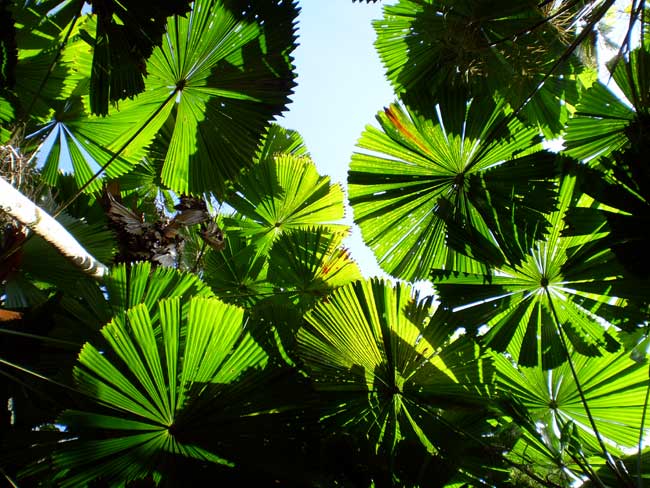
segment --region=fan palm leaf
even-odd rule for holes
[[[384,18],[373,22],[377,34],[376,49],[386,69],[386,73],[397,93],[418,89],[435,94],[442,93],[450,86],[467,87],[472,95],[481,96],[497,92],[515,108],[525,105],[522,114],[549,134],[559,134],[568,114],[567,105],[575,103],[577,96],[574,73],[578,64],[567,61],[556,67],[556,71],[549,79],[545,78],[556,59],[561,57],[571,35],[566,27],[570,22],[553,22],[549,6],[545,8],[533,0],[514,3],[504,0],[494,1],[488,0],[451,2],[436,0],[402,0],[384,8]],[[575,14],[577,9],[561,5],[557,7],[565,10],[564,16]]]
[[[381,267],[395,277],[411,280],[427,278],[432,268],[454,269],[465,272],[482,272],[486,266],[479,261],[497,264],[504,261],[504,253],[514,259],[521,258],[532,241],[542,235],[547,225],[541,212],[549,211],[554,206],[554,156],[545,152],[533,152],[536,146],[536,131],[513,119],[508,123],[509,137],[498,138],[491,135],[491,130],[507,121],[507,110],[503,102],[493,102],[490,98],[471,99],[458,90],[437,104],[426,98],[418,99],[418,107],[429,105],[423,115],[413,108],[394,104],[376,116],[382,130],[368,126],[357,146],[365,151],[353,155],[348,178],[350,203],[365,242],[374,252]]]
[[[161,174],[163,183],[179,193],[198,193],[211,191],[218,195],[224,195],[227,182],[233,180],[253,159],[259,139],[272,117],[284,110],[294,83],[290,54],[295,46],[294,22],[297,12],[294,2],[252,4],[245,10],[226,0],[212,1],[196,1],[188,18],[176,17],[169,21],[161,49],[155,50],[147,65],[149,75],[146,89],[154,91],[173,111],[174,126]],[[170,86],[174,88],[175,98],[167,100]]]
[[[650,86],[647,81],[650,77],[650,53],[646,47],[639,47],[630,53],[628,59],[618,59],[612,72],[612,77],[628,102],[623,101],[599,81],[583,93],[572,118],[568,121],[564,137],[566,154],[578,159],[588,160],[611,156],[613,152],[627,148],[632,144],[645,144],[647,140],[648,122],[650,115]]]
[[[219,404],[232,392],[228,387],[248,372],[263,369],[268,357],[244,331],[243,310],[209,298],[195,297],[189,301],[187,314],[184,318],[180,297],[161,299],[155,306],[156,314],[152,315],[145,304],[136,305],[116,317],[101,330],[105,343],[98,347],[87,342],[79,356],[79,363],[74,372],[76,387],[89,398],[91,406],[86,410],[66,410],[58,420],[71,432],[78,433],[79,439],[61,446],[54,455],[55,465],[60,466],[60,486],[76,486],[99,477],[118,483],[163,471],[165,456],[171,454],[192,457],[206,461],[229,464],[227,460],[198,446],[182,441],[184,429],[195,429],[202,415],[220,416],[219,412],[208,407],[220,395]],[[229,411],[235,418],[246,413]]]
[[[605,457],[580,395],[581,390],[600,436],[610,457],[619,458],[638,444],[639,438],[648,435],[641,432],[648,378],[646,365],[631,360],[625,351],[594,358],[589,358],[574,352],[571,356],[577,376],[576,381],[567,363],[550,370],[515,366],[502,355],[495,355],[496,380],[502,396],[522,407],[528,420],[520,418],[514,419],[522,428],[520,437],[507,456],[521,466],[534,466],[540,477],[563,477],[563,470],[567,482],[586,476],[594,481],[593,471],[602,466],[599,477],[605,474],[609,460]]]
[[[294,84],[290,54],[295,45],[293,21],[297,12],[294,3],[256,5],[247,11],[238,10],[226,0],[202,0],[195,2],[187,17],[174,16],[168,20],[162,44],[155,49],[146,66],[148,74],[144,91],[135,100],[125,100],[105,118],[90,115],[86,80],[80,84],[70,100],[61,103],[55,117],[36,133],[45,142],[40,157],[46,163],[45,176],[54,179],[54,169],[70,159],[80,182],[84,184],[104,165],[110,178],[125,173],[141,159],[146,148],[166,121],[171,125],[167,144],[163,152],[161,175],[163,184],[177,192],[198,194],[208,192],[223,196],[228,181],[234,179],[243,167],[251,164],[260,137],[272,117],[283,111]],[[88,54],[75,48],[76,57],[86,57],[85,68],[92,63]],[[97,190],[98,183],[88,188]]]
[[[427,322],[429,310],[414,303],[409,286],[399,284],[393,287],[379,280],[357,282],[338,289],[304,316],[309,326],[300,330],[298,336],[298,353],[318,390],[333,397],[331,406],[326,408],[323,418],[368,440],[374,451],[393,459],[401,441],[413,440],[432,455],[451,450],[455,433],[444,419],[450,415],[464,417],[468,430],[478,409],[478,404],[490,388],[491,376],[489,364],[473,346],[466,342],[449,340],[450,331]]]
[[[560,205],[557,211],[549,215],[552,231],[547,238],[537,242],[521,265],[508,264],[494,270],[490,276],[471,274],[452,274],[446,271],[434,272],[435,286],[447,317],[443,319],[473,330],[485,325],[488,329],[482,337],[485,344],[499,351],[508,351],[519,364],[529,366],[540,364],[545,368],[557,366],[565,360],[565,353],[556,329],[561,326],[574,348],[582,354],[599,355],[603,349],[611,351],[618,349],[615,330],[604,326],[634,327],[642,318],[629,304],[628,299],[642,297],[646,294],[644,286],[625,277],[613,254],[592,243],[603,235],[601,229],[593,229],[588,236],[565,236],[562,231],[566,228],[563,217],[568,207],[579,200],[574,192],[576,176],[565,176],[560,189]]]
[[[235,186],[235,192],[229,196],[228,202],[243,218],[237,221],[226,221],[227,225],[240,228],[242,235],[250,239],[260,255],[265,254],[285,231],[319,225],[324,226],[333,231],[342,232],[348,227],[334,223],[344,216],[343,193],[340,185],[330,185],[330,179],[319,175],[314,164],[309,158],[284,154],[280,154],[274,158],[261,161],[242,176]]]

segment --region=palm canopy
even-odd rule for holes
[[[563,216],[571,204],[575,205],[580,197],[579,192],[575,192],[576,178],[570,175],[564,177],[559,192],[559,209],[548,216],[553,229],[548,237],[537,242],[520,265],[507,264],[494,270],[491,275],[461,274],[444,271],[434,272],[435,286],[446,314],[446,321],[473,330],[486,325],[487,330],[480,340],[499,351],[508,351],[519,364],[529,366],[537,364],[545,368],[553,367],[564,361],[566,355],[557,331],[560,326],[578,352],[588,355],[599,355],[602,348],[611,351],[618,349],[615,331],[611,325],[633,328],[643,319],[628,300],[643,298],[645,289],[637,281],[627,278],[611,252],[593,244],[602,231],[596,228],[587,236],[563,236],[565,226]]]
[[[348,178],[350,203],[365,242],[374,252],[381,267],[393,276],[409,280],[427,279],[433,267],[478,273],[487,269],[483,262],[498,264],[507,259],[520,260],[533,241],[543,235],[546,225],[543,213],[551,210],[554,204],[554,188],[555,156],[543,151],[536,151],[537,131],[512,118],[505,102],[485,97],[471,98],[464,90],[449,91],[437,101],[420,94],[410,99],[406,106],[392,105],[376,116],[381,129],[368,126],[357,146],[365,151],[353,155]],[[493,131],[505,128],[508,136],[497,136]]]

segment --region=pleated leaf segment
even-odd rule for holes
[[[54,457],[55,466],[60,469],[59,482],[61,486],[78,486],[97,478],[116,484],[162,473],[173,465],[173,456],[177,455],[228,465],[233,463],[213,452],[184,439],[206,421],[222,420],[228,422],[244,414],[244,409],[225,412],[218,405],[228,405],[228,399],[237,398],[242,378],[245,384],[255,383],[253,378],[267,363],[268,357],[246,332],[243,321],[243,310],[210,298],[194,298],[189,301],[187,316],[183,315],[180,297],[160,299],[152,315],[145,304],[136,305],[114,319],[100,331],[105,341],[102,345],[85,344],[79,356],[79,363],[74,370],[75,386],[90,399],[86,410],[66,410],[57,421],[78,438],[57,447]]]

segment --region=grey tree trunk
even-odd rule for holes
[[[84,272],[96,279],[102,279],[108,272],[108,268],[89,254],[69,232],[51,216],[36,205],[17,190],[9,183],[4,178],[0,177],[0,209],[24,225],[52,245],[65,257]]]

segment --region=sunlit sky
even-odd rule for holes
[[[393,92],[384,75],[384,71],[373,45],[375,36],[371,21],[382,17],[382,4],[353,3],[349,0],[300,0],[301,11],[299,15],[299,46],[294,52],[298,83],[288,113],[277,121],[285,127],[296,130],[302,135],[320,173],[331,177],[333,182],[342,184],[345,190],[349,163],[357,141],[366,125],[374,122],[375,114],[394,100]],[[371,251],[363,244],[358,228],[353,228],[352,234],[345,242],[365,276],[378,276],[381,272]],[[345,222],[352,226],[352,210],[347,207]]]

